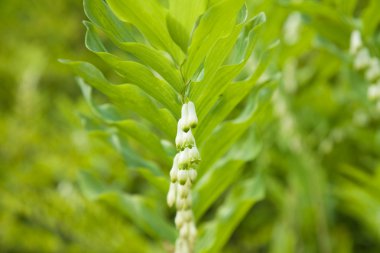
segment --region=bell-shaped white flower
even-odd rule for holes
[[[188,175],[189,173],[189,177],[192,183],[193,182],[196,180],[197,176],[197,171],[195,169],[191,168],[190,170],[189,168]]]
[[[175,202],[176,202],[176,198],[177,184],[175,183],[170,183],[169,191],[167,197],[167,203],[169,207],[172,207]]]
[[[198,163],[201,159],[199,152],[196,146],[193,146],[190,150],[189,148],[188,154],[191,163]]]
[[[189,228],[190,228],[188,223],[184,223],[182,227],[180,229],[180,236],[183,238],[187,238],[189,234],[190,230],[189,232]]]
[[[351,33],[350,46],[350,53],[354,56],[363,45],[360,32],[357,30],[356,30]]]
[[[196,238],[197,234],[197,230],[194,222],[190,222],[192,223],[189,223],[189,237],[192,242],[194,242]]]
[[[356,55],[354,59],[354,68],[358,70],[364,69],[368,67],[369,66],[371,61],[371,57],[368,49],[366,48],[361,48]]]
[[[178,177],[177,175],[178,173],[179,168],[178,167],[178,163],[179,155],[177,154],[174,159],[173,161],[173,165],[170,171],[170,179],[172,183],[175,183],[177,181]]]
[[[184,185],[186,182],[188,178],[188,171],[186,170],[179,170],[178,173],[178,180],[181,185]]]
[[[365,73],[365,76],[366,80],[371,81],[369,82],[377,80],[380,76],[380,63],[378,59],[376,58],[372,58],[369,66]]]
[[[177,196],[176,200],[175,203],[176,201],[176,206],[177,210],[185,210],[187,206],[187,202],[186,200],[188,199],[182,198],[178,195]]]
[[[173,183],[177,182],[178,178],[178,168],[175,168],[173,165],[173,167],[170,171],[170,179],[172,183]]]
[[[193,221],[194,218],[193,213],[191,210],[185,210],[187,211],[183,211],[183,217],[186,222],[190,222]]]
[[[181,184],[179,185],[178,186],[178,193],[181,198],[187,198],[188,195],[190,191],[190,187],[186,184]]]
[[[186,199],[185,204],[185,209],[191,208],[192,204],[192,198],[191,193],[189,193]]]
[[[178,211],[175,217],[175,223],[177,228],[181,228],[185,222],[184,212],[186,211]]]
[[[191,129],[187,132],[185,132],[180,129],[177,131],[176,142],[176,146],[178,150],[182,150],[186,147],[191,147],[195,145],[195,140],[193,135]]]
[[[190,253],[190,251],[188,243],[186,239],[179,238],[176,242],[175,252],[178,253]]]
[[[194,128],[198,125],[198,120],[196,112],[194,103],[190,101],[189,103],[188,101],[188,121],[189,127]]]
[[[187,169],[189,166],[192,160],[192,156],[191,149],[187,148],[184,149],[184,150],[179,153],[179,157],[178,162],[179,169]]]
[[[188,104],[189,103],[186,103],[182,105],[181,114],[181,125],[180,125],[183,131],[186,132],[190,129],[189,119]]]

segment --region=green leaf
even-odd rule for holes
[[[204,61],[210,49],[212,49],[217,41],[222,38],[229,35],[232,31],[236,23],[236,16],[245,1],[242,0],[224,0],[214,5],[206,11],[202,17],[198,26],[196,29],[192,38],[191,44],[188,50],[188,57],[183,66],[183,74],[186,81],[191,80],[196,72]]]
[[[151,200],[147,198],[140,195],[135,195],[127,194],[119,192],[112,192],[99,196],[99,200],[105,201],[115,207],[119,210],[124,214],[145,232],[149,235],[155,238],[173,243],[175,242],[177,236],[177,232],[174,226],[168,221],[163,217],[156,212],[156,209]]]
[[[182,49],[186,53],[188,46],[191,34],[194,28],[196,21],[199,17],[205,10],[207,6],[207,0],[190,1],[178,0],[169,0],[169,10],[168,21],[167,21],[170,34],[174,40]]]
[[[181,93],[183,92],[184,84],[181,75],[179,71],[170,60],[166,57],[159,51],[153,48],[140,43],[135,43],[129,42],[131,43],[121,43],[117,45],[125,51],[133,55],[139,59],[142,63],[147,65],[155,71],[173,87],[177,92]]]
[[[156,72],[172,86],[176,89],[177,92],[182,92],[183,88],[183,81],[179,72],[172,62],[159,51],[149,46],[139,43],[114,41],[115,44],[121,49],[137,58],[142,63],[146,65]],[[97,30],[92,23],[84,21],[84,23],[87,29],[86,36],[86,47],[90,50],[95,53],[107,52],[107,51],[99,37]]]
[[[167,109],[158,109],[151,99],[137,86],[130,84],[113,85],[109,83],[98,69],[89,63],[84,62],[62,61],[64,63],[70,66],[76,74],[83,78],[84,81],[103,93],[117,106],[125,110],[129,110],[133,111],[153,124],[153,126],[165,133],[169,140],[174,140],[176,128],[176,120]],[[165,121],[165,125],[161,123]]]
[[[95,115],[109,126],[117,129],[120,136],[127,136],[137,141],[141,145],[143,149],[149,152],[153,156],[155,160],[162,162],[164,166],[170,167],[172,161],[166,154],[160,140],[146,125],[136,121],[137,120],[125,120],[119,115],[114,107],[110,105],[106,105],[98,106],[93,102],[91,94],[91,87],[84,83],[83,79],[79,79],[78,82],[80,86],[85,99]]]
[[[198,170],[200,176],[202,176],[207,170],[212,165],[223,155],[227,152],[230,148],[240,137],[257,118],[269,102],[269,99],[273,91],[267,89],[261,91],[257,94],[253,93],[248,99],[246,107],[239,117],[234,120],[225,122],[215,129],[211,135],[200,146],[202,161]]]
[[[201,122],[233,79],[241,72],[251,55],[256,43],[257,36],[256,31],[265,21],[265,15],[261,13],[243,25],[237,25],[231,34],[225,38],[226,44],[221,39],[206,58],[205,65],[205,79],[198,83],[192,83],[191,86],[190,96],[194,101],[198,108],[199,119]],[[234,60],[235,65],[220,66],[228,55],[235,43],[236,41]],[[236,42],[238,34],[240,33],[240,39]]]
[[[255,158],[261,149],[262,145],[257,139],[255,135],[255,129],[251,128],[243,137],[240,141],[236,143],[224,158],[216,164],[207,170],[207,171],[196,184],[193,191],[193,209],[196,219],[199,220],[205,212],[221,195],[228,187],[240,177],[244,168],[244,164],[248,161],[250,161]]]
[[[148,94],[162,104],[172,112],[176,118],[179,118],[180,111],[179,96],[172,86],[163,80],[161,80],[154,76],[150,69],[139,63],[131,61],[124,61],[117,57],[107,52],[99,38],[95,35],[93,27],[89,23],[85,23],[88,30],[86,37],[86,44],[87,48],[95,53],[124,77],[124,81],[130,83],[137,85]]]
[[[252,90],[252,88],[256,85],[257,81],[264,71],[269,63],[271,58],[271,55],[275,52],[276,44],[271,46],[264,52],[258,65],[254,73],[246,80],[232,83],[228,85],[228,86],[214,106],[207,115],[203,118],[202,123],[197,129],[196,134],[196,138],[198,143],[202,143],[210,134],[218,124],[224,120],[233,109],[239,103],[251,92],[258,92],[262,88],[266,87],[269,84],[265,85],[259,86]]]
[[[122,193],[115,189],[111,189],[103,184],[102,182],[89,174],[85,172],[81,172],[79,176],[79,183],[82,190],[86,196],[93,200],[100,200],[105,202],[116,208],[122,213],[124,214],[146,233],[155,238],[168,241],[172,243],[175,241],[177,234],[175,228],[163,217],[158,213],[154,207],[154,202],[147,198],[136,195],[126,194]]]
[[[209,253],[220,252],[232,233],[254,204],[263,199],[265,194],[263,182],[260,176],[254,177],[237,183],[228,195],[223,205],[219,207],[215,219],[205,224],[199,231],[199,238],[196,245],[196,253]]]
[[[183,61],[184,56],[181,50],[171,38],[166,23],[166,11],[157,1],[153,0],[107,0],[112,10],[118,18],[126,22],[129,22],[136,26],[144,35],[154,47],[168,51],[175,60],[178,65]]]
[[[130,24],[121,22],[112,12],[107,4],[102,0],[84,0],[84,8],[86,16],[95,24],[104,30],[113,40],[117,40],[121,42],[139,41],[143,41],[142,37],[134,26]]]

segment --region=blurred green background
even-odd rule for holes
[[[279,88],[273,99],[273,113],[268,116],[270,123],[263,139],[265,144],[263,150],[252,166],[264,169],[267,188],[267,198],[254,207],[237,229],[224,252],[337,252],[380,252],[380,113],[375,104],[367,98],[368,83],[361,72],[352,69],[352,57],[348,52],[351,31],[355,28],[361,29],[366,44],[374,57],[379,57],[380,35],[380,4],[378,0],[348,0],[300,1],[248,0],[248,5],[252,16],[263,10],[267,16],[267,23],[259,43],[264,46],[276,39],[282,40],[269,66],[268,76],[283,73],[277,80]],[[72,73],[56,60],[60,58],[79,59],[102,65],[99,60],[85,49],[84,42],[85,27],[81,24],[85,18],[80,0],[29,0],[1,0],[0,6],[0,252],[159,252],[155,248],[166,249],[165,243],[154,241],[137,229],[131,221],[113,207],[89,200],[82,195],[77,179],[80,170],[92,174],[111,185],[134,191],[133,176],[127,171],[123,160],[101,134],[87,133],[82,125],[79,115],[91,113],[83,100]]]

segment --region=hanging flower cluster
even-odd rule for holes
[[[191,187],[197,176],[196,168],[200,161],[200,156],[192,131],[197,126],[198,122],[194,104],[191,101],[182,105],[181,118],[178,122],[176,139],[175,140],[177,151],[170,174],[171,181],[167,198],[167,203],[171,208],[175,203],[177,211],[175,219],[175,223],[180,235],[176,243],[176,253],[189,253],[193,251],[193,247],[197,233],[195,225],[194,217],[191,206],[192,206]]]
[[[354,56],[354,60],[353,64],[355,69],[360,71],[364,71],[365,75],[365,79],[371,84],[368,88],[368,98],[373,101],[377,102],[377,107],[380,111],[380,63],[379,59],[375,57],[371,57],[369,50],[364,46],[362,41],[361,34],[359,31],[356,30],[352,32],[351,36],[350,53]]]

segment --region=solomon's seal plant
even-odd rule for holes
[[[135,194],[127,193],[119,187],[111,186],[87,173],[81,173],[80,183],[84,192],[92,199],[100,199],[114,206],[135,223],[147,236],[162,242],[154,247],[154,252],[167,251],[184,252],[219,252],[240,222],[255,203],[263,198],[264,190],[259,170],[253,169],[251,162],[261,149],[260,133],[268,122],[264,115],[270,110],[269,103],[274,84],[270,78],[260,78],[268,64],[273,47],[260,45],[254,50],[265,15],[249,16],[244,0],[197,1],[171,0],[167,1],[147,0],[84,0],[84,8],[89,21],[83,22],[87,29],[86,46],[108,65],[104,74],[92,64],[79,61],[65,61],[76,73],[85,98],[92,111],[92,115],[81,115],[85,126],[94,133],[104,137],[122,154],[125,159],[129,175],[138,177],[143,186],[130,183]],[[100,105],[93,98],[93,88],[107,97],[107,103]],[[164,208],[165,198],[168,205],[176,207],[176,215]],[[167,221],[169,215],[175,222]]]

